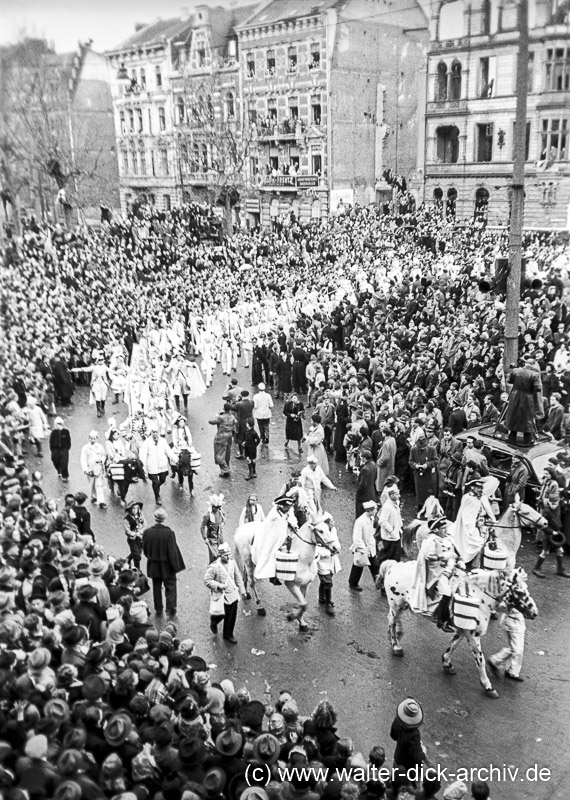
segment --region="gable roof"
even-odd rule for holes
[[[252,27],[286,21],[304,17],[319,15],[327,10],[340,4],[343,0],[270,0],[272,1],[263,5],[247,19],[242,23],[241,27]]]
[[[169,39],[179,36],[183,36],[187,31],[193,27],[194,20],[192,18],[184,20],[177,18],[171,18],[166,20],[158,19],[137,31],[131,36],[109,52],[115,52],[129,50],[133,48],[157,44],[165,42]]]

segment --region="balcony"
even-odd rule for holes
[[[189,185],[200,186],[208,186],[216,184],[220,176],[214,171],[206,172],[194,171],[188,172],[182,171],[182,178],[183,182]]]
[[[288,175],[266,176],[262,178],[262,182],[260,187],[261,191],[270,191],[295,192],[298,190],[310,189],[318,187],[321,181],[321,176],[312,174],[308,175],[303,174],[294,176]]]
[[[560,109],[560,111],[570,108],[570,89],[557,91],[549,90],[542,92],[537,103],[537,109]]]
[[[257,141],[285,140],[294,140],[304,134],[306,129],[304,123],[298,121],[295,125],[287,120],[283,122],[274,124],[270,126],[266,125],[258,125]]]
[[[428,115],[436,115],[459,114],[466,115],[468,112],[468,107],[467,100],[458,99],[460,100],[451,100],[428,102],[427,105],[427,111]]]
[[[469,162],[459,161],[455,163],[427,162],[425,166],[425,177],[446,177],[471,176],[495,178],[496,177],[512,177],[513,166],[511,162],[502,161],[480,162]]]

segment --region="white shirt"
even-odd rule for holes
[[[272,414],[271,410],[274,406],[273,400],[270,394],[265,391],[260,391],[254,395],[253,400],[254,405],[252,414],[254,419],[264,419],[271,418]]]
[[[170,462],[176,462],[176,456],[164,438],[159,438],[157,443],[152,437],[144,441],[140,450],[139,457],[147,474],[152,475],[156,475],[163,472],[168,472]]]

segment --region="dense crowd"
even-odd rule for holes
[[[301,797],[406,797],[408,781],[398,772],[391,781],[278,780],[275,764],[323,764],[331,768],[366,764],[349,739],[337,737],[335,709],[325,700],[305,719],[289,692],[260,703],[212,673],[189,639],[180,640],[173,621],[158,630],[150,624],[140,574],[96,546],[83,494],[67,496],[63,509],[45,495],[40,480],[22,457],[27,438],[41,451],[49,417],[72,399],[75,380],[86,380],[96,354],[104,362],[118,347],[129,361],[135,344],[154,340],[166,367],[176,355],[165,334],[177,326],[180,350],[216,365],[228,350],[227,373],[232,369],[232,349],[251,363],[253,384],[265,383],[276,399],[285,399],[286,439],[307,445],[325,475],[330,453],[356,474],[356,516],[392,482],[414,490],[419,506],[434,493],[453,519],[470,475],[485,473],[480,440],[459,447],[455,435],[482,422],[497,422],[506,401],[502,357],[504,297],[480,291],[479,279],[491,275],[506,246],[505,234],[477,224],[458,226],[426,209],[393,218],[374,209],[348,209],[340,217],[303,226],[290,217],[275,231],[240,232],[216,245],[196,220],[209,218],[206,210],[193,206],[166,214],[146,208],[97,232],[31,226],[4,253],[2,415],[0,618],[1,700],[0,786],[7,800],[104,798],[236,799],[248,791],[258,800]],[[541,276],[542,288],[526,288],[521,305],[520,351],[541,374],[543,398],[539,427],[559,441],[565,437],[564,416],[570,403],[569,314],[565,299],[570,261],[567,248],[553,238],[530,237],[525,245],[528,276]],[[418,731],[422,715],[417,707],[412,725],[401,707],[393,727],[398,768],[425,762]],[[563,528],[567,465],[556,459],[547,470],[542,501],[552,527]],[[272,779],[266,789],[247,790],[244,776],[248,763],[270,765]],[[440,785],[428,781],[415,797],[435,797]],[[244,392],[228,396],[228,413],[238,413]],[[368,763],[381,767],[385,753],[375,747]],[[473,785],[472,797],[488,797],[486,786]],[[456,785],[445,797],[462,797],[468,788]],[[505,499],[522,487],[509,480]],[[304,419],[306,405],[314,409],[308,429]]]

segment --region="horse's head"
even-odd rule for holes
[[[546,518],[530,506],[522,502],[517,495],[517,497],[511,508],[521,527],[531,527],[546,528],[548,525]]]
[[[503,597],[503,600],[507,605],[512,606],[522,613],[525,618],[530,619],[535,619],[538,615],[538,609],[536,604],[529,592],[527,584],[527,576],[522,568],[515,568],[507,573],[507,585],[506,592]]]
[[[335,555],[340,552],[340,545],[338,537],[335,530],[330,527],[325,520],[308,523],[316,544],[326,548],[331,554]]]

